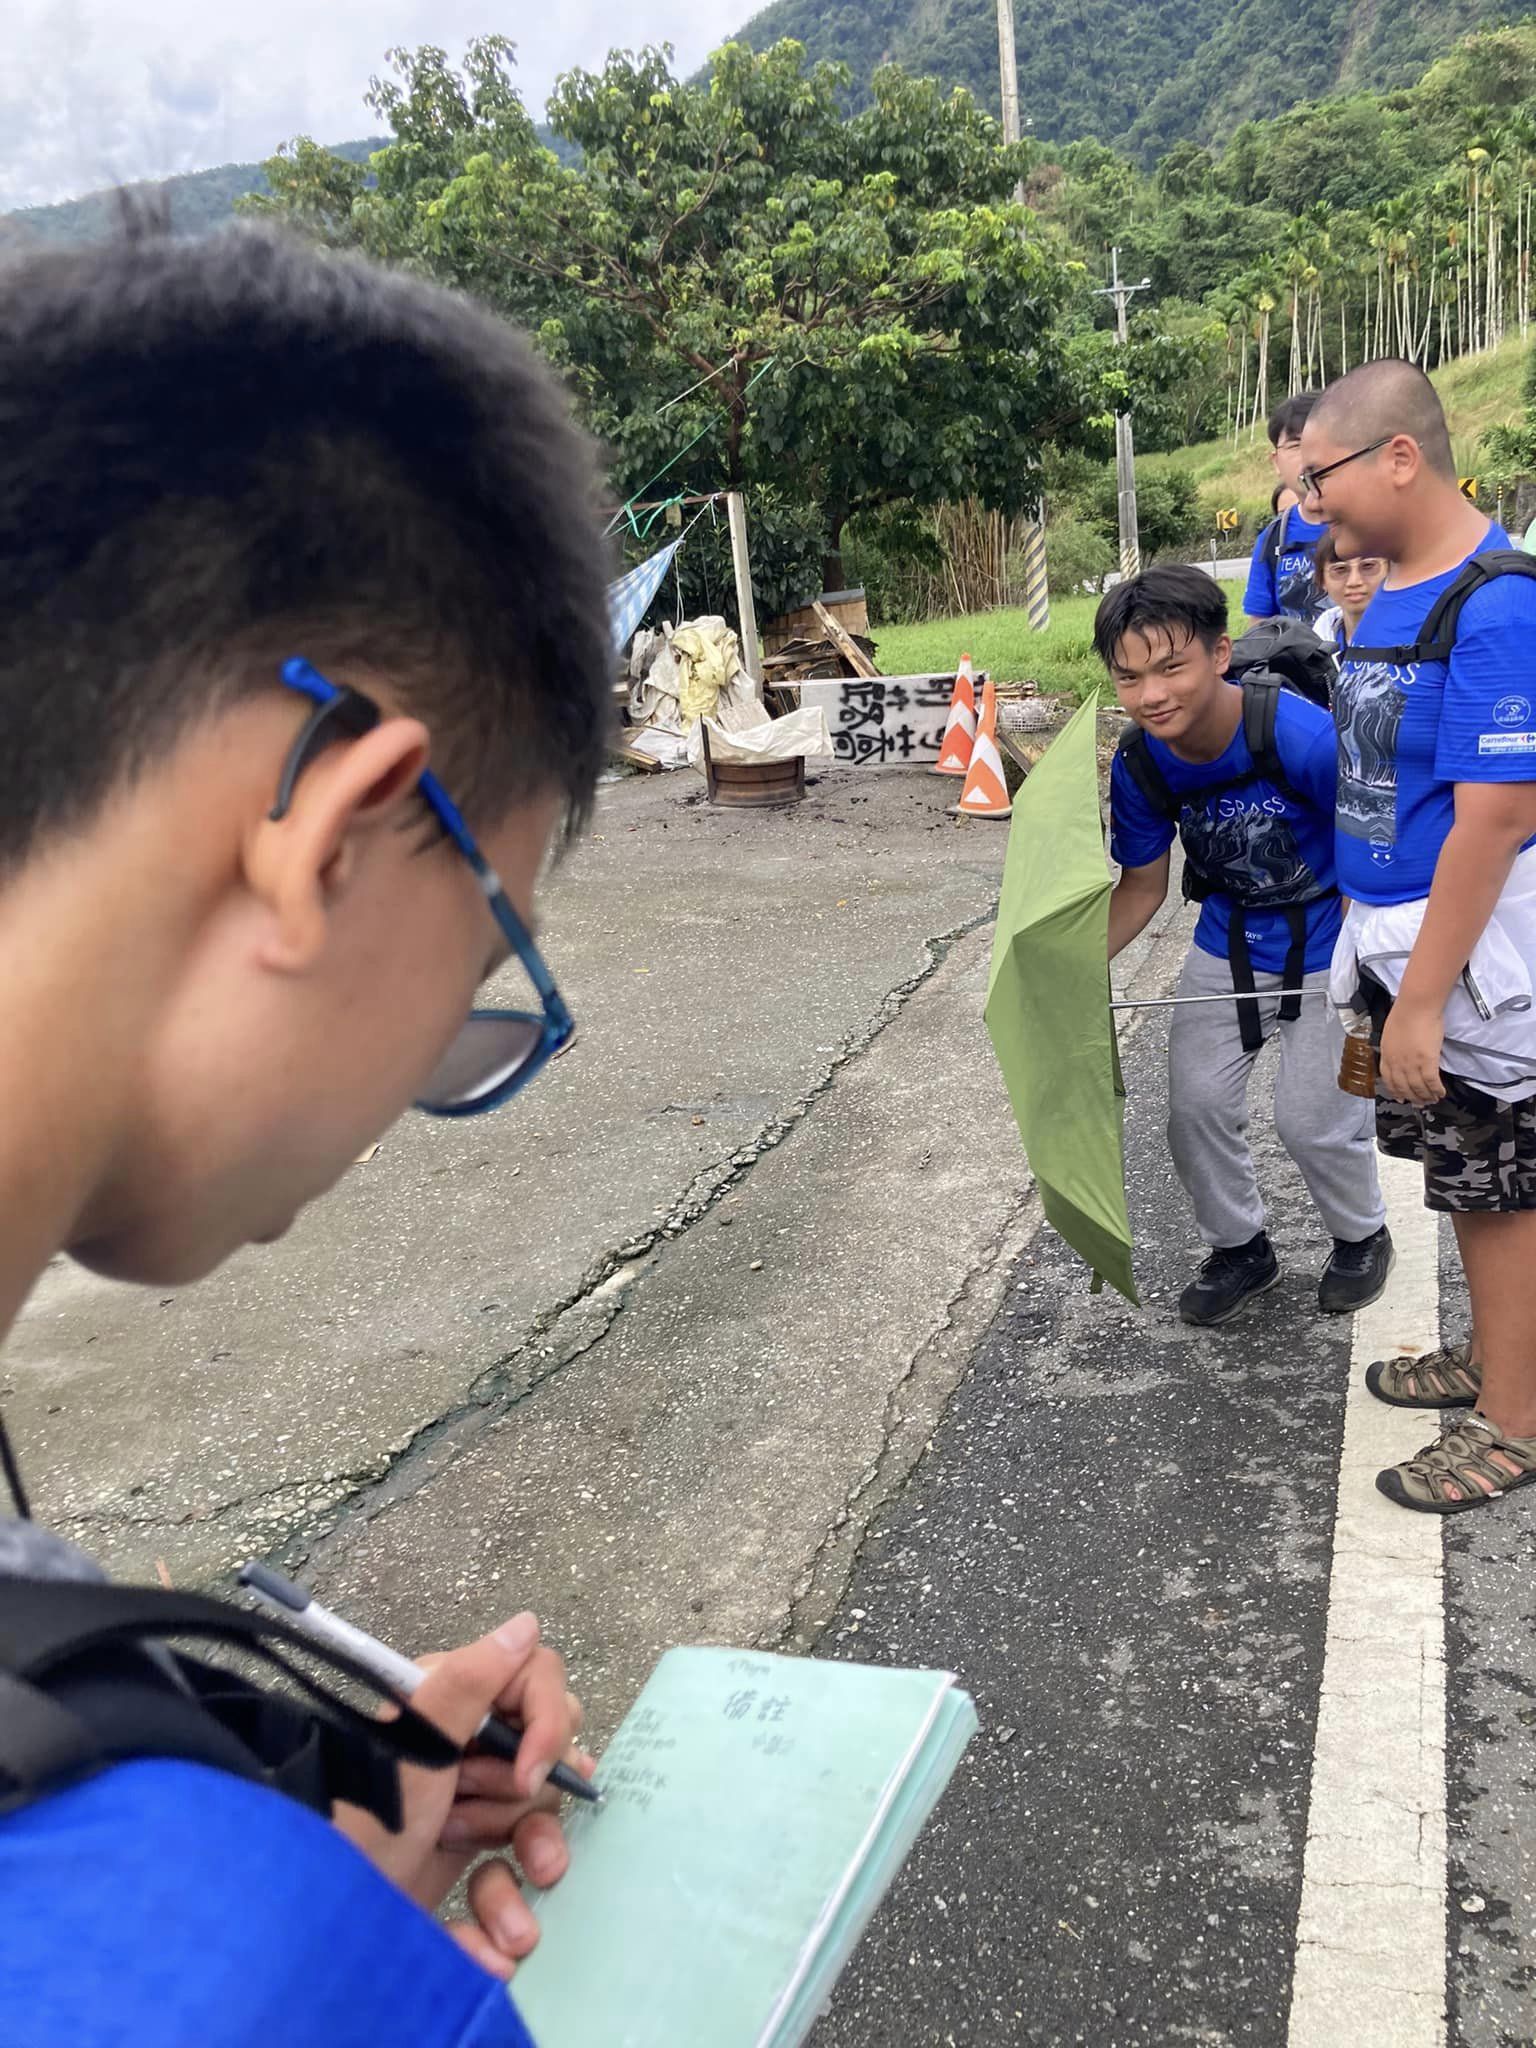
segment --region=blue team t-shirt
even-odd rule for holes
[[[1338,751],[1329,712],[1285,690],[1276,706],[1275,746],[1294,796],[1262,778],[1214,799],[1221,829],[1246,843],[1239,855],[1254,875],[1284,881],[1304,865],[1331,892],[1334,888],[1334,807]],[[1139,789],[1117,753],[1111,775],[1111,856],[1124,867],[1147,866],[1161,857],[1178,833],[1176,823],[1159,812]],[[1233,780],[1252,770],[1253,759],[1240,724],[1230,744],[1216,760],[1198,764],[1184,761],[1150,733],[1144,736],[1158,769],[1176,795]],[[1243,923],[1253,970],[1281,974],[1291,940],[1284,911],[1249,905]],[[1306,972],[1327,967],[1342,918],[1338,894],[1330,893],[1306,904]],[[1203,951],[1227,959],[1230,918],[1236,908],[1229,895],[1216,891],[1203,902],[1193,942]]]
[[[1464,605],[1449,662],[1396,662],[1370,653],[1413,645],[1435,601],[1461,571],[1459,567],[1399,590],[1383,585],[1372,599],[1352,640],[1361,653],[1342,657],[1333,708],[1339,732],[1337,871],[1343,894],[1370,904],[1392,904],[1427,897],[1441,849],[1453,823],[1457,782],[1536,781],[1536,580],[1516,575],[1499,577],[1475,592]],[[1474,554],[1512,546],[1504,530],[1493,524]]]
[[[1329,605],[1328,597],[1316,587],[1314,568],[1315,547],[1327,531],[1326,524],[1315,524],[1302,517],[1299,507],[1291,507],[1284,516],[1285,522],[1277,557],[1272,563],[1269,557],[1269,541],[1273,523],[1260,534],[1253,552],[1244,600],[1244,613],[1254,619],[1283,615],[1310,623]]]
[[[7,2048],[409,2048],[533,2048],[504,1986],[478,1967],[431,1917],[409,1901],[321,1816],[253,1783],[189,1762],[145,1759],[122,1764],[0,1821],[0,2038]]]

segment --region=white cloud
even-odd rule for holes
[[[433,42],[456,54],[473,34],[500,30],[518,44],[519,80],[529,107],[540,109],[559,71],[601,63],[610,43],[674,42],[680,68],[687,72],[754,11],[754,0],[610,0],[556,0],[555,6],[488,0],[240,0],[0,0],[0,208],[45,202],[123,180],[263,157],[296,132],[335,142],[368,134],[376,123],[362,103],[369,76],[383,69],[386,48]]]

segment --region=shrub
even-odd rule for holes
[[[1102,589],[1104,577],[1116,567],[1116,548],[1106,539],[1099,526],[1071,511],[1064,511],[1049,518],[1046,531],[1048,583],[1052,596],[1082,595],[1085,586],[1096,592]],[[1024,588],[1023,562],[1017,555],[1010,558],[1010,584],[1020,594]]]
[[[1137,472],[1137,518],[1141,555],[1148,563],[1162,556],[1185,554],[1206,535],[1206,519],[1200,503],[1195,478],[1189,471],[1172,468]],[[1097,504],[1098,524],[1106,536],[1118,537],[1118,503],[1114,475],[1111,469],[1101,485]]]

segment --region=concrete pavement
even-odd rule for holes
[[[1004,832],[944,816],[951,782],[912,771],[831,771],[793,812],[746,814],[709,809],[688,773],[607,788],[593,838],[556,871],[544,898],[544,946],[578,1019],[579,1042],[522,1102],[480,1124],[406,1119],[281,1246],[248,1251],[202,1288],[165,1296],[114,1289],[60,1262],[46,1278],[6,1348],[5,1403],[42,1514],[117,1571],[148,1576],[162,1557],[178,1583],[214,1583],[249,1553],[316,1565],[367,1618],[413,1646],[450,1640],[531,1599],[567,1644],[614,1652],[613,1697],[634,1689],[639,1658],[664,1638],[777,1627],[902,1461],[909,1461],[1002,1289],[985,1279],[1021,1231],[1027,1181],[978,1016]],[[642,1589],[673,1576],[678,1599],[656,1605]]]

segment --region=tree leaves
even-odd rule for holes
[[[660,50],[612,54],[602,69],[564,75],[548,106],[552,130],[580,159],[564,165],[541,143],[514,92],[509,45],[493,36],[472,45],[460,72],[434,47],[392,54],[393,76],[372,94],[397,139],[374,157],[370,186],[299,156],[272,207],[463,286],[523,321],[572,381],[588,420],[612,448],[615,488],[626,497],[671,460],[667,488],[771,487],[812,507],[832,543],[855,508],[903,498],[930,504],[960,491],[1009,514],[1036,502],[1041,446],[1124,395],[1125,365],[1072,357],[1059,315],[1081,279],[1063,253],[1042,243],[1013,191],[1029,160],[966,95],[885,66],[873,75],[869,104],[849,120],[845,67],[807,62],[794,42],[756,54],[737,43],[717,53],[707,84],[677,81]]]

